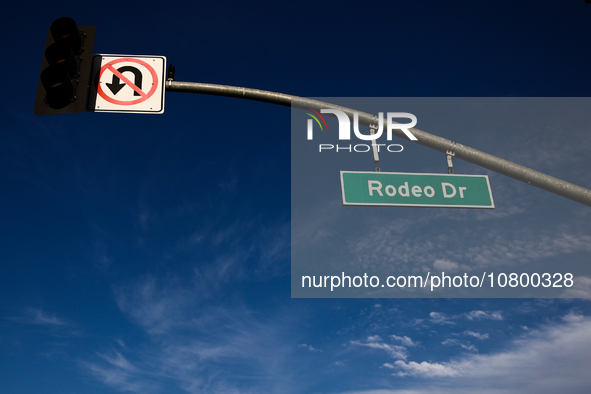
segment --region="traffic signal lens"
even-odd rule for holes
[[[74,86],[67,71],[64,67],[56,65],[51,65],[41,72],[41,81],[46,92],[45,102],[50,108],[55,109],[64,108],[72,102],[74,94]]]
[[[82,50],[82,39],[79,33],[78,28],[75,22],[72,18],[67,17],[63,17],[55,20],[50,27],[50,31],[53,38],[56,43],[63,42],[67,44],[71,47],[74,54],[79,54]]]
[[[78,64],[70,46],[63,42],[57,42],[48,46],[45,52],[45,56],[47,60],[49,65],[57,65],[59,64],[65,67],[71,78],[74,78],[78,73]]]

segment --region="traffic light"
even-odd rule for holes
[[[73,19],[66,17],[56,19],[52,24],[46,38],[45,48],[35,101],[34,114],[39,115],[74,113],[84,111],[92,61],[92,54],[97,26],[77,26]]]

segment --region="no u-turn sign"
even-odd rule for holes
[[[164,113],[164,79],[166,64],[166,58],[162,56],[106,55],[94,55],[87,108],[89,111],[104,112],[155,113]]]

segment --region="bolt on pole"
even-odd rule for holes
[[[455,157],[558,195],[591,207],[591,190],[498,157],[463,145],[412,127],[411,132],[419,139],[413,142],[443,153],[447,152],[453,143],[454,147]],[[263,102],[295,108],[336,109],[343,111],[352,118],[356,111],[359,117],[359,123],[368,126],[373,123],[374,115],[348,108],[316,100],[280,93],[249,88],[212,84],[174,81],[168,80],[166,84],[166,91],[192,93],[230,97]],[[394,129],[393,133],[399,137],[410,141],[402,130]]]

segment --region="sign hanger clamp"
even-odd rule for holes
[[[456,143],[451,141],[450,148],[446,151],[446,155],[448,167],[448,174],[454,174],[452,158],[455,157],[455,151]]]
[[[376,165],[375,170],[375,172],[380,172],[381,170],[378,166],[379,160],[378,147],[377,149],[376,139],[372,139],[372,147],[374,159],[374,164]],[[372,121],[373,122],[368,125],[370,132],[371,135],[375,135],[376,131],[377,129],[378,131],[378,119],[374,114],[372,117]]]

